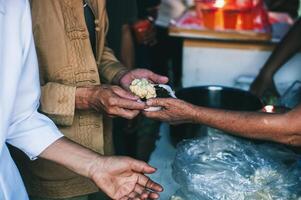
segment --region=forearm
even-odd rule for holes
[[[287,62],[295,53],[301,49],[301,43],[299,39],[301,32],[301,19],[299,19],[290,30],[286,35],[279,45],[276,48],[265,64],[261,71],[261,73],[267,73],[273,76],[281,66]]]
[[[83,176],[87,177],[91,177],[91,168],[95,162],[100,161],[98,160],[102,158],[97,154],[65,138],[61,138],[55,142],[42,152],[39,156],[39,157],[56,162],[57,163],[64,166],[69,169]]]
[[[240,112],[228,111],[198,107],[194,120],[195,122],[205,124],[212,127],[220,129],[226,132],[234,134],[238,136],[255,139],[265,140],[283,143],[297,146],[301,145],[301,140],[299,132],[299,127],[296,127],[296,120],[290,120],[292,114],[271,114],[255,112]]]

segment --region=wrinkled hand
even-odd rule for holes
[[[164,76],[159,75],[154,73],[149,70],[145,69],[136,69],[131,71],[130,71],[121,77],[120,82],[120,84],[123,88],[128,90],[131,83],[134,79],[138,79],[145,78],[154,83],[161,84],[165,84],[168,82],[168,78]]]
[[[250,89],[251,93],[252,93],[259,97],[263,97],[267,92],[277,97],[279,96],[279,94],[276,88],[275,83],[272,76],[262,75],[260,73],[260,76],[259,74],[251,85]]]
[[[152,174],[157,170],[142,161],[138,161],[130,158],[124,157],[103,157],[96,160],[90,169],[90,177],[102,191],[106,193],[110,198],[118,200],[123,200],[132,199],[136,200],[149,199],[158,199],[159,197],[158,191],[159,192],[163,191],[163,188],[158,184],[149,179],[149,178],[143,174]]]
[[[154,98],[156,99],[151,99],[147,101],[147,106],[154,107],[162,107],[162,110],[155,112],[143,112],[146,117],[162,121],[167,122],[171,124],[190,123],[194,121],[194,117],[196,113],[196,111],[193,105],[181,100],[170,98]]]
[[[145,104],[137,102],[138,98],[127,91],[117,86],[100,85],[102,86],[93,86],[85,88],[77,88],[76,93],[76,108],[82,110],[93,109],[99,112],[104,111],[111,117],[117,116],[122,117],[128,119],[132,119],[138,115],[141,110],[145,109]]]

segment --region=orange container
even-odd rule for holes
[[[232,6],[228,6],[223,9],[224,29],[237,29],[237,26],[238,18],[240,14],[240,10],[236,7],[231,5]]]
[[[196,6],[197,14],[202,20],[202,25],[208,29],[221,30],[227,29],[240,30],[253,30],[255,26],[254,25],[254,21],[256,16],[255,7],[258,3],[263,1],[261,0],[195,0]]]
[[[221,24],[219,24],[220,20],[218,18],[218,14],[219,10],[218,8],[214,6],[215,0],[196,0],[196,5],[197,15],[201,18],[203,23],[202,25],[209,29],[214,29],[221,28]]]
[[[254,16],[255,18],[253,10],[249,9],[250,10],[242,10],[240,14],[242,23],[241,29],[244,30],[253,30],[254,28]]]

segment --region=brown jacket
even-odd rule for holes
[[[117,61],[110,49],[105,46],[105,36],[108,29],[107,17],[105,9],[105,0],[90,0],[89,3],[96,17],[95,21],[97,36],[97,59],[94,58],[84,17],[82,0],[31,0],[32,8],[33,28],[37,51],[40,68],[40,76],[42,89],[41,104],[40,110],[53,120],[64,134],[68,138],[99,153],[112,154],[112,142],[110,121],[106,119],[102,114],[92,111],[80,111],[75,109],[75,93],[76,87],[82,86],[97,85],[104,83],[110,83],[126,69]],[[51,162],[40,159],[27,165],[24,177],[27,188],[30,195],[51,198],[64,198],[92,193],[98,191],[97,187],[89,180],[73,173],[66,169]]]

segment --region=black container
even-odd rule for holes
[[[213,108],[225,109],[229,110],[238,111],[255,111],[263,109],[263,104],[259,98],[249,92],[237,89],[220,86],[201,86],[199,87],[184,88],[176,93],[177,98],[184,100],[195,105]],[[180,125],[174,125],[170,127],[171,142],[175,145],[184,139],[190,139],[198,136],[200,129],[207,127],[200,124],[182,124]]]

